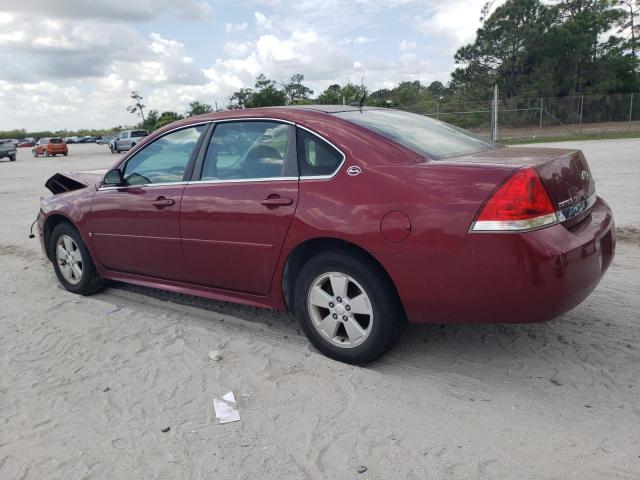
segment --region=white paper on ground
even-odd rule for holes
[[[233,392],[229,392],[222,397],[222,400],[214,399],[213,400],[214,409],[216,418],[218,418],[220,424],[238,421],[240,420],[240,416],[236,406],[236,401]]]

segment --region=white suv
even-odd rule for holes
[[[109,146],[112,153],[119,153],[123,151],[126,151],[134,147],[142,138],[146,137],[149,133],[145,130],[132,130],[120,132],[110,143]]]

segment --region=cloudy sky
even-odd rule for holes
[[[406,80],[447,81],[454,66],[453,55],[458,46],[473,40],[483,0],[232,0],[0,0],[0,129],[24,128],[28,129],[97,128],[134,124],[139,120],[126,111],[129,90],[136,89],[142,93],[148,108],[184,112],[193,99],[213,104],[225,105],[229,96],[239,88],[253,86],[253,80],[260,72],[281,82],[295,73],[304,73],[307,84],[318,93],[332,83],[359,82],[362,75],[369,89],[389,87]]]

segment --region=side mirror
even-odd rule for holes
[[[113,169],[106,174],[104,178],[103,186],[123,186],[125,183],[123,173],[118,169]]]

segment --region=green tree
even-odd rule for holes
[[[208,104],[199,102],[198,100],[195,100],[190,103],[190,108],[186,116],[191,117],[204,114],[213,112],[214,110],[212,106]]]
[[[153,109],[147,112],[148,113],[145,119],[140,126],[147,131],[151,131],[155,130],[159,117],[158,111]]]
[[[175,121],[180,120],[184,118],[183,116],[175,112],[171,111],[165,111],[159,116],[154,129],[158,129],[166,125]]]
[[[304,75],[298,73],[293,75],[289,81],[283,84],[284,93],[285,93],[288,104],[300,103],[308,99],[314,93],[311,89],[302,84],[304,80]]]
[[[453,86],[467,90],[473,95],[484,97],[489,96],[494,84],[498,84],[505,95],[511,97],[517,95],[530,72],[531,66],[535,64],[534,58],[536,46],[541,41],[541,37],[554,21],[550,7],[545,6],[538,0],[508,0],[485,19],[483,25],[477,32],[477,36],[475,42],[459,49],[455,55],[455,62],[463,66],[452,73]]]
[[[318,96],[317,103],[325,105],[331,105],[342,104],[342,90],[340,84],[332,84]]]
[[[246,108],[248,103],[253,95],[253,90],[250,88],[242,88],[235,92],[230,98],[230,102],[227,108],[231,110],[236,109],[241,109]]]
[[[253,107],[282,106],[286,104],[286,95],[284,91],[278,89],[275,81],[267,78],[264,74],[260,74],[256,79],[255,86],[255,90],[251,96],[247,100],[246,107]]]
[[[130,97],[134,102],[134,104],[127,107],[127,111],[134,114],[139,114],[142,118],[143,123],[145,119],[143,109],[147,106],[142,103],[143,98],[138,91],[130,91]]]

